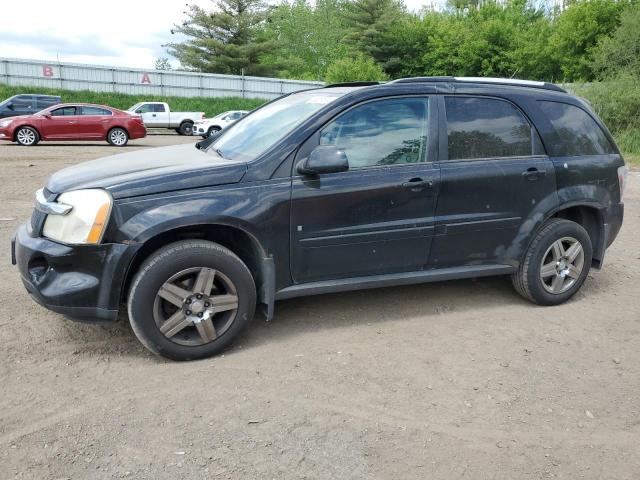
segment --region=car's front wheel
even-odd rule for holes
[[[580,225],[572,221],[555,218],[547,222],[538,233],[529,248],[517,272],[512,275],[512,280],[515,288],[521,295],[535,303],[542,305],[555,305],[565,302],[575,294],[581,287],[589,272],[592,260],[592,243],[586,230]]]
[[[221,129],[221,128],[217,126],[213,126],[209,128],[204,138],[207,138],[214,134],[218,133]]]
[[[216,243],[200,240],[188,240],[177,242],[164,247],[147,259],[140,267],[132,283],[128,300],[128,312],[133,331],[144,346],[154,353],[176,360],[189,360],[212,356],[227,347],[252,320],[256,305],[256,292],[254,280],[248,268],[233,252]]]
[[[25,126],[19,128],[15,134],[15,139],[17,143],[23,146],[32,146],[36,145],[39,141],[40,137],[37,131],[31,127]]]
[[[124,129],[120,128],[114,128],[109,131],[107,137],[108,143],[114,146],[123,147],[128,143],[129,138],[128,134]]]

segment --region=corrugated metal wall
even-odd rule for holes
[[[209,74],[189,72],[148,70],[57,62],[0,58],[0,83],[38,87],[56,88],[72,90],[84,90],[156,95],[163,96],[202,97],[234,97],[272,99],[286,93],[322,85],[322,82],[315,82],[244,76]]]

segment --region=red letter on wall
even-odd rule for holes
[[[148,73],[144,73],[140,81],[140,84],[146,84],[151,85],[151,83],[152,83]]]
[[[54,75],[53,67],[52,67],[48,65],[43,65],[42,68],[42,75],[45,77],[53,77]]]

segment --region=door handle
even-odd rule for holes
[[[152,117],[156,117],[156,114],[152,114]]]
[[[546,176],[546,170],[539,170],[535,167],[531,167],[522,173],[523,177],[530,181],[534,181],[545,176]]]
[[[413,178],[408,181],[403,183],[401,187],[409,189],[413,191],[418,191],[423,189],[428,188],[433,186],[433,180],[424,180],[420,178]]]

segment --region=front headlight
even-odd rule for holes
[[[4,121],[0,121],[0,128],[4,128],[8,126],[12,121],[13,120],[2,120]]]
[[[106,191],[98,189],[87,189],[67,192],[60,195],[57,199],[57,203],[69,205],[73,208],[65,215],[47,215],[43,229],[43,235],[49,239],[69,244],[98,244],[102,239],[110,215],[112,204],[111,196]]]

